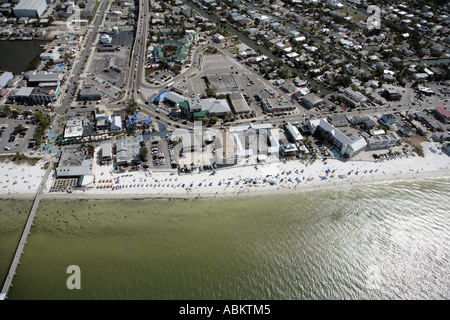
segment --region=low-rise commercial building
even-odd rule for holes
[[[20,17],[39,18],[42,16],[45,11],[47,7],[47,3],[46,0],[21,0],[13,9],[14,14],[16,17]]]

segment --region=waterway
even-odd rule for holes
[[[41,45],[49,42],[45,40],[2,40],[0,43],[0,70],[9,71],[15,74],[19,74],[24,71],[29,62],[37,55],[41,53],[43,49],[42,49]]]
[[[188,0],[184,0],[182,1],[193,8],[202,16],[209,19],[212,22],[218,24],[222,24],[227,32],[228,32],[232,35],[234,35],[243,43],[255,51],[259,51],[261,53],[274,61],[280,60],[280,58],[272,53],[272,51],[257,43],[249,38],[244,34],[233,26],[227,22],[220,22],[219,18],[213,14],[209,14],[199,6],[192,2]],[[316,87],[320,94],[327,95],[333,93],[333,91],[320,84],[310,77],[294,68],[292,68],[284,64],[284,67],[289,68],[295,75],[301,79],[308,81],[311,87]]]
[[[423,181],[387,183],[310,192],[292,195],[272,195],[225,199],[179,200],[160,199],[112,201],[106,200],[73,201],[69,200],[46,200],[41,203],[25,252],[9,293],[9,299],[299,299],[450,299],[450,219],[448,201],[450,194],[450,180]],[[68,265],[78,265],[81,271],[81,290],[69,290],[66,286]],[[2,233],[9,232],[8,223],[0,219]],[[5,203],[0,202],[0,214],[5,214]],[[10,214],[8,220],[17,215]]]

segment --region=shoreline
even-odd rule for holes
[[[363,179],[348,181],[336,180],[332,183],[325,183],[321,185],[315,184],[280,188],[271,186],[256,188],[248,188],[244,191],[236,192],[227,192],[219,193],[211,192],[191,193],[162,193],[158,194],[150,193],[144,193],[134,194],[117,192],[101,193],[86,192],[60,193],[47,193],[43,195],[42,200],[57,200],[61,199],[68,200],[141,200],[149,199],[158,200],[176,200],[207,199],[216,198],[225,199],[239,197],[258,197],[268,195],[290,195],[301,194],[316,191],[323,191],[341,187],[349,189],[353,187],[417,181],[433,181],[450,180],[450,170],[444,175],[437,172],[411,173],[405,173],[395,177],[383,176],[382,179]],[[27,198],[26,196],[20,197],[16,198]],[[0,195],[0,199],[3,199],[2,195]]]
[[[122,173],[114,173],[111,166],[93,165],[94,183],[84,191],[79,189],[69,193],[65,191],[49,192],[55,180],[55,174],[46,182],[46,190],[42,196],[43,199],[177,199],[222,198],[279,194],[292,194],[336,188],[349,188],[353,186],[406,181],[440,179],[450,179],[450,157],[441,151],[436,143],[424,143],[424,157],[414,156],[404,156],[388,160],[350,160],[330,159],[326,162],[318,161],[308,165],[299,160],[286,161],[219,169],[217,171],[199,172],[179,175],[169,171],[141,171]],[[0,181],[3,186],[0,190],[0,199],[27,199],[34,198],[45,171],[40,166],[12,165],[3,165],[3,177]]]

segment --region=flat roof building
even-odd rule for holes
[[[434,109],[434,113],[436,117],[436,118],[445,124],[449,124],[450,122],[450,112],[444,108],[442,107],[437,107]]]
[[[313,92],[302,97],[301,103],[306,109],[310,109],[316,107],[322,103],[323,101],[322,99],[315,94]]]
[[[206,74],[206,83],[208,87],[209,88],[213,89],[215,93],[222,93],[235,91],[239,90],[239,87],[236,82],[234,78],[232,73],[223,73],[219,74]]]
[[[232,107],[235,113],[238,114],[250,113],[250,109],[246,101],[243,96],[241,92],[237,92],[235,93],[231,93],[229,96]]]
[[[20,17],[39,18],[42,16],[45,11],[47,7],[47,3],[46,0],[21,0],[13,9],[14,14],[16,17]]]

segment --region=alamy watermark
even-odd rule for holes
[[[367,26],[369,30],[374,29],[380,29],[381,27],[381,10],[379,6],[373,5],[369,5],[367,8],[367,14],[371,14],[367,19]]]
[[[81,22],[82,24],[81,15],[81,10],[79,6],[77,5],[73,5],[72,7],[74,13],[67,19],[66,24],[67,28],[69,32],[73,32],[81,29]]]
[[[77,289],[81,289],[81,270],[79,266],[75,265],[70,265],[69,267],[68,265],[66,272],[68,274],[72,274],[67,278],[66,282],[66,285],[69,290]]]

